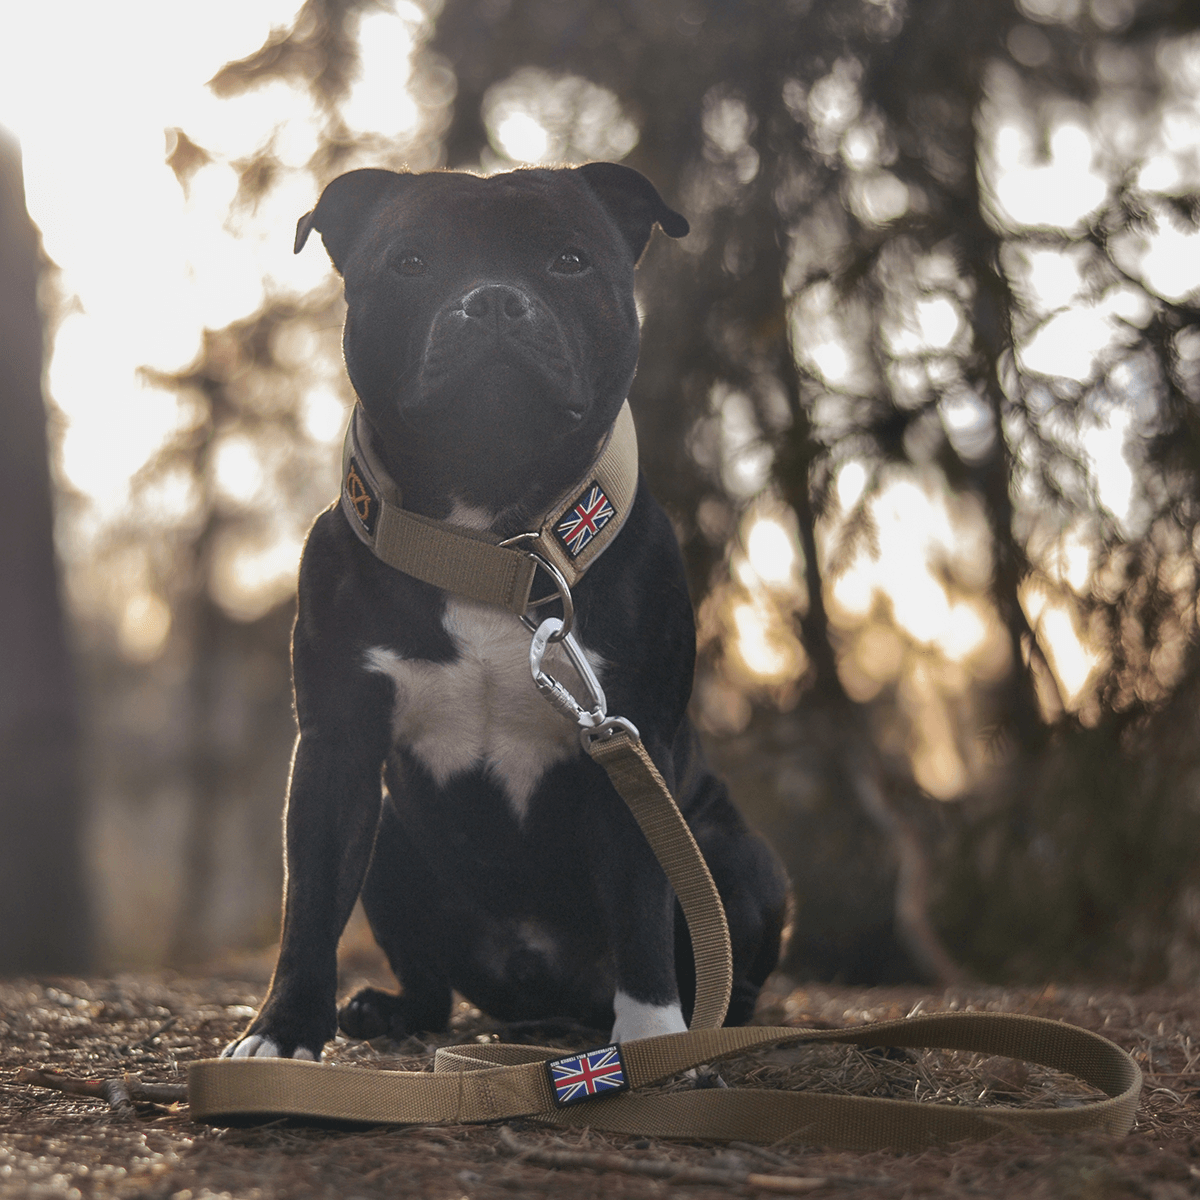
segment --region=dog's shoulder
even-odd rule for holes
[[[369,648],[386,646],[403,655],[417,655],[432,660],[452,658],[454,650],[442,624],[445,601],[442,591],[387,566],[357,539],[336,503],[318,516],[306,540],[299,571],[297,619],[293,640],[294,664],[299,672],[312,665],[325,675],[362,672]]]
[[[683,560],[675,528],[663,506],[654,497],[643,475],[639,474],[637,489],[626,523],[618,536],[590,569],[585,579],[592,586],[617,596],[626,590],[637,594],[639,607],[648,600],[665,605],[673,613],[686,609],[690,614],[691,606]]]
[[[642,477],[625,527],[607,550],[595,561],[575,592],[586,643],[611,665],[604,684],[613,710],[661,732],[669,745],[686,709],[691,690],[696,648],[695,623],[684,564],[673,523]]]

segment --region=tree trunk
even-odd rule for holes
[[[0,973],[81,971],[89,964],[93,935],[80,844],[79,722],[72,663],[65,632],[55,556],[45,410],[41,391],[43,334],[37,299],[39,252],[37,233],[26,211],[19,146],[0,129]]]

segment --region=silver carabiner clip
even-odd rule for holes
[[[534,631],[529,653],[530,668],[533,680],[539,691],[553,706],[583,729],[590,729],[602,723],[606,716],[606,700],[603,690],[579,644],[572,635],[562,633],[563,621],[556,617],[547,617]],[[587,707],[580,703],[565,686],[542,669],[542,662],[549,644],[556,641],[562,644],[572,665],[588,692]]]
[[[593,741],[608,739],[619,729],[628,733],[635,742],[640,736],[636,726],[625,718],[608,716],[606,699],[601,685],[576,639],[570,634],[562,635],[562,621],[554,616],[546,619],[534,630],[529,656],[531,674],[540,693],[560,712],[579,726],[581,745],[586,752]],[[548,645],[556,640],[561,642],[572,665],[587,689],[590,708],[585,708],[564,685],[541,669]]]

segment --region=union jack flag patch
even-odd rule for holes
[[[616,513],[599,484],[593,481],[567,511],[555,527],[556,534],[572,558],[577,557],[582,551]]]
[[[598,1095],[628,1090],[629,1086],[618,1046],[614,1044],[590,1051],[549,1061],[547,1065],[557,1104],[562,1107],[578,1103]]]

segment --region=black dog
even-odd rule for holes
[[[524,170],[492,177],[358,170],[334,180],[298,226],[296,250],[316,228],[346,285],[345,359],[360,405],[356,455],[375,462],[374,478],[351,455],[343,501],[318,517],[302,556],[293,655],[298,734],[286,813],[286,888],[281,954],[263,1010],[225,1054],[317,1058],[337,1025],[356,1038],[445,1028],[454,988],[499,1020],[568,1017],[623,1040],[684,1029],[695,988],[690,943],[661,869],[605,773],[580,748],[577,727],[543,701],[529,674],[530,634],[516,614],[450,593],[383,563],[371,550],[374,492],[389,475],[408,510],[499,541],[538,527],[548,509],[578,484],[580,502],[556,530],[569,560],[605,520],[608,499],[587,475],[617,420],[634,375],[639,339],[633,271],[656,223],[674,238],[689,228],[641,174],[599,162],[570,170]],[[574,586],[574,636],[607,693],[610,711],[632,721],[695,833],[727,907],[736,979],[728,1022],[744,1023],[779,952],[786,882],[773,854],[747,828],[702,760],[686,712],[692,681],[696,635],[679,552],[669,520],[638,480],[626,512],[607,513],[618,531]],[[360,892],[370,924],[403,987],[399,996],[366,989],[335,1014],[336,942]],[[577,696],[587,689],[558,646],[545,660]]]

